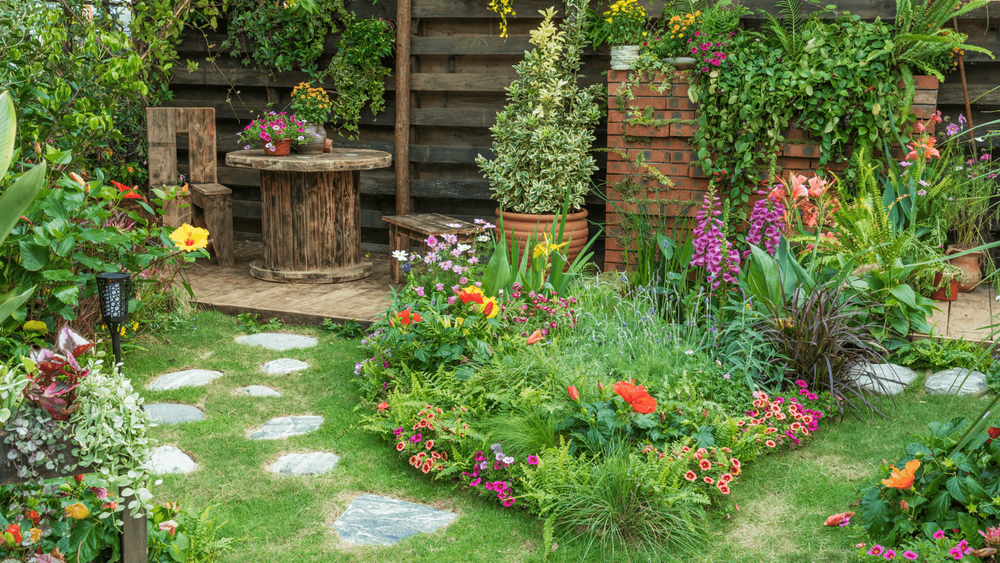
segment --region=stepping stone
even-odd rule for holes
[[[198,369],[193,369],[176,372],[166,374],[158,378],[148,385],[147,388],[153,390],[172,390],[184,387],[189,387],[202,386],[206,385],[215,379],[223,375],[221,372]]]
[[[250,385],[239,390],[243,392],[256,397],[281,397],[282,395],[278,392],[266,386],[254,385]]]
[[[928,377],[925,383],[925,388],[928,394],[952,394],[962,396],[973,396],[983,394],[987,391],[986,377],[983,373],[962,368],[951,368],[935,373]]]
[[[392,545],[405,538],[423,532],[430,533],[450,523],[456,518],[457,514],[421,505],[390,498],[371,495],[362,495],[350,503],[333,525],[334,530],[347,542],[357,544]]]
[[[269,361],[263,365],[263,371],[270,375],[278,375],[285,374],[306,369],[310,366],[308,363],[295,359],[286,359],[288,358]]]
[[[259,333],[257,334],[241,336],[236,339],[238,343],[249,345],[258,345],[273,350],[282,351],[299,348],[307,348],[316,346],[319,341],[315,338],[301,335],[281,333]]]
[[[162,403],[160,404],[152,404],[144,406],[144,410],[149,414],[152,421],[159,424],[172,424],[184,422],[204,421],[204,415],[202,411],[193,406],[181,404]]]
[[[325,452],[312,452],[301,454],[290,454],[280,457],[270,468],[270,472],[286,475],[311,475],[328,473],[336,466],[340,459],[337,455]]]
[[[250,436],[251,439],[281,439],[303,434],[313,431],[319,428],[323,421],[323,416],[297,416],[293,417],[277,417],[270,420],[259,430]]]
[[[863,367],[854,365],[849,371],[855,375],[855,379],[862,388],[872,392],[880,394],[895,395],[899,393],[917,377],[917,373],[911,369],[895,364],[888,363],[884,364],[867,364]],[[868,373],[864,371],[870,372],[874,377]]]
[[[155,448],[152,453],[152,473],[157,475],[170,474],[182,474],[189,473],[197,469],[197,465],[191,458],[178,448],[168,445]]]

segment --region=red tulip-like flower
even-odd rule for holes
[[[580,403],[580,396],[578,391],[575,386],[568,387],[568,392],[571,399],[575,402]]]
[[[418,323],[422,321],[420,314],[412,312],[409,307],[398,313],[399,322],[403,325],[409,325],[413,323]]]

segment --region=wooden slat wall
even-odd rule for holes
[[[487,0],[412,0],[410,155],[412,212],[438,212],[464,219],[493,217],[494,203],[489,198],[489,186],[473,161],[477,154],[492,155],[489,129],[505,102],[504,89],[516,76],[513,68],[530,46],[527,35],[542,20],[537,11],[562,3],[551,0],[514,0],[518,17],[509,20],[510,38],[499,38],[499,18],[486,9]],[[168,105],[186,107],[214,107],[217,119],[218,182],[233,189],[234,228],[241,233],[260,233],[259,172],[225,167],[224,153],[241,148],[235,136],[249,120],[267,109],[269,100],[282,110],[288,104],[291,88],[306,78],[300,72],[284,72],[272,77],[248,67],[218,50],[225,37],[224,25],[217,34],[188,33],[179,44],[181,60],[198,61],[200,69],[190,74],[182,63],[175,67],[170,85],[176,97]],[[381,216],[395,213],[395,171],[388,169],[362,173],[363,240],[369,249],[387,249],[388,233]],[[971,95],[979,100],[974,104],[974,123],[990,122],[995,116],[986,112],[1000,108],[1000,91],[989,91],[998,83],[998,65],[984,56],[968,54],[966,67]],[[331,133],[338,144],[394,152],[395,77],[387,79],[386,110],[376,116],[363,116],[359,141],[350,142]],[[960,30],[970,35],[970,42],[1000,52],[997,23],[978,12],[960,20]],[[894,0],[853,0],[838,2],[839,7],[867,18],[893,19],[895,8]],[[939,107],[954,120],[965,105],[957,72],[949,76],[939,91]],[[606,51],[586,51],[582,84],[602,83],[610,62]],[[360,16],[396,19],[396,0],[381,0],[376,4],[355,0],[347,8]],[[742,0],[749,7],[776,13],[773,0]],[[605,207],[593,198],[588,205],[592,219],[602,223]],[[599,169],[594,178],[599,183],[605,179],[606,157],[597,153]],[[327,61],[335,51],[338,37],[328,37],[323,51]],[[181,174],[189,169],[184,163],[189,140],[180,136]],[[595,147],[606,147],[606,125],[599,125]],[[659,14],[663,1],[658,0],[649,7],[649,14]],[[760,14],[747,20],[747,26],[759,25]],[[608,2],[594,0],[592,6],[600,11]],[[214,63],[206,62],[208,56],[216,57]],[[392,69],[395,61],[385,61]]]

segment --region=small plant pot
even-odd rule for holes
[[[935,273],[934,286],[936,288],[931,297],[935,301],[955,301],[959,292],[959,283],[957,279],[951,278],[945,284],[942,273]]]
[[[628,45],[624,46],[616,46],[611,48],[611,69],[616,70],[630,70],[637,59],[638,59],[640,46],[636,45]]]
[[[318,155],[323,153],[327,139],[327,134],[323,125],[312,125],[310,124],[305,126],[303,135],[306,140],[300,141],[296,148],[297,154],[310,155]]]
[[[285,156],[289,154],[292,142],[291,139],[283,139],[273,143],[270,149],[265,145],[263,149],[266,156]]]

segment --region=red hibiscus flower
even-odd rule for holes
[[[130,187],[115,181],[111,179],[111,184],[116,187],[125,199],[143,199],[141,195],[136,192],[137,187]]]
[[[13,536],[14,542],[15,545],[20,543],[22,540],[22,536],[20,530],[19,524],[10,524],[5,531]]]
[[[614,384],[613,389],[620,396],[632,407],[633,411],[642,414],[646,414],[653,413],[656,409],[657,404],[655,399],[650,396],[643,386],[634,384],[632,380],[627,381],[629,382],[621,381]]]
[[[403,325],[409,325],[413,323],[418,323],[422,321],[420,314],[418,313],[411,312],[410,308],[407,308],[397,314],[400,322]]]

